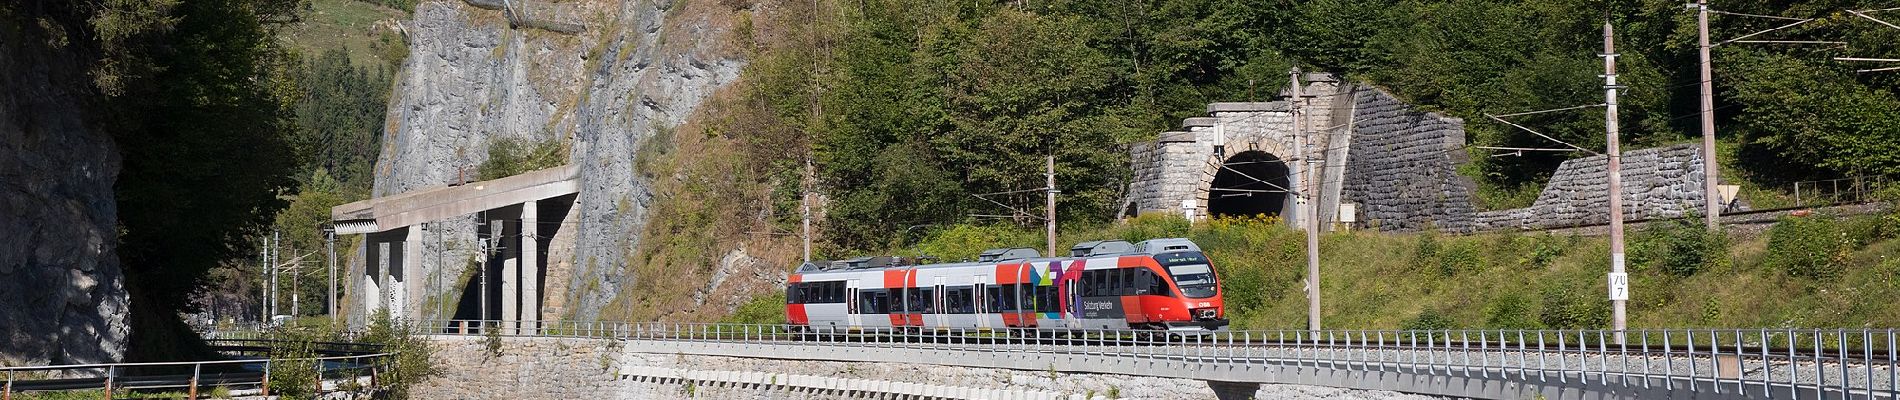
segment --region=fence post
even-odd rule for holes
[[[3,388],[0,388],[0,400],[11,400],[11,391],[15,375],[15,371],[8,371],[7,375],[7,379]]]
[[[190,382],[190,386],[188,390],[188,400],[196,400],[198,397],[198,389],[201,373],[202,364],[194,364],[193,373]]]
[[[106,400],[112,400],[112,378],[114,375],[118,375],[118,366],[106,366]]]
[[[266,359],[264,365],[264,371],[260,385],[260,394],[265,397],[269,397],[269,386],[271,366],[271,360]]]

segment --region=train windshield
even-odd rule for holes
[[[1168,270],[1183,295],[1190,298],[1206,298],[1215,296],[1217,280],[1213,269],[1201,252],[1176,252],[1159,254],[1155,258],[1157,262]]]

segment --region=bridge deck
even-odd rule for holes
[[[332,217],[336,224],[338,234],[352,234],[380,232],[427,222],[446,219],[521,203],[578,193],[578,168],[570,164],[492,180],[422,189],[340,205],[332,208]]]

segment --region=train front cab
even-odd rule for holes
[[[1157,271],[1169,292],[1166,297],[1154,296],[1145,296],[1142,306],[1144,313],[1159,317],[1157,323],[1171,332],[1185,333],[1218,331],[1226,328],[1230,324],[1226,318],[1221,285],[1214,267],[1204,254],[1198,251],[1187,250],[1159,253],[1149,259],[1153,263],[1143,266]]]

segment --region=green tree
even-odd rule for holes
[[[275,41],[270,22],[292,19],[296,1],[212,0],[186,2],[113,0],[100,3],[90,25],[102,44],[102,57],[94,79],[104,94],[102,124],[113,133],[124,161],[116,189],[121,232],[118,252],[126,272],[133,324],[129,359],[157,358],[181,337],[189,337],[176,315],[198,308],[188,299],[204,286],[207,271],[221,262],[249,254],[254,247],[248,239],[264,229],[285,202],[277,197],[295,185],[291,175],[297,163],[285,138],[293,126],[287,111],[290,62]]]

